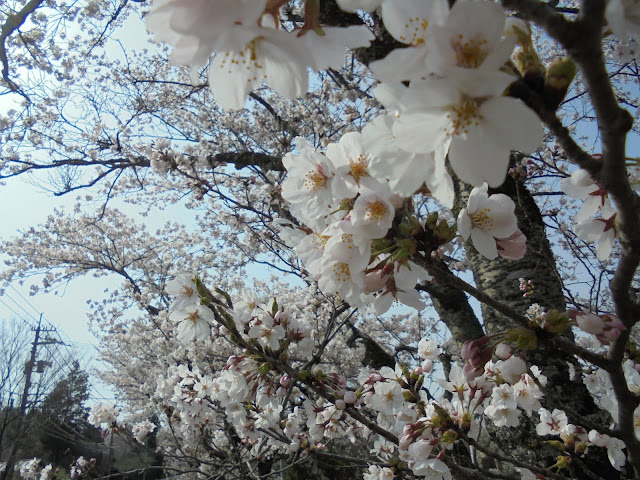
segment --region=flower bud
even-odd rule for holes
[[[490,336],[484,336],[477,340],[469,340],[465,342],[462,348],[461,352],[461,356],[464,361],[468,361],[476,357],[480,352],[486,346],[490,339]]]
[[[625,326],[620,319],[616,315],[610,314],[605,314],[601,317],[605,322],[602,333],[596,336],[601,343],[606,344],[612,341],[616,340],[622,331],[626,330]]]
[[[508,260],[518,260],[523,258],[526,253],[526,237],[518,228],[510,237],[500,239],[496,238],[496,243],[498,254],[499,256]]]
[[[605,325],[604,321],[601,317],[590,312],[581,312],[576,315],[575,321],[578,327],[586,332],[594,335],[598,335],[602,333]]]
[[[427,359],[428,360],[423,361],[420,367],[423,373],[429,373],[432,371],[433,367],[433,363],[432,361]]]
[[[291,377],[287,374],[286,374],[281,377],[279,382],[282,387],[287,388],[288,388],[291,383]]]
[[[443,435],[442,438],[442,442],[446,444],[452,443],[454,442],[458,439],[458,435],[455,431],[451,430],[447,430]]]
[[[345,402],[349,404],[353,404],[356,403],[357,399],[357,395],[352,391],[346,391],[343,398]]]
[[[403,450],[407,450],[412,443],[413,443],[414,439],[411,435],[405,434],[400,438],[399,443],[399,448]]]
[[[503,360],[507,360],[510,356],[511,357],[514,351],[512,347],[504,343],[500,343],[495,349],[495,354],[500,358]]]
[[[558,106],[564,98],[577,73],[577,68],[575,63],[568,57],[564,57],[554,60],[547,70],[545,78],[545,96],[549,100],[556,102],[554,106]]]

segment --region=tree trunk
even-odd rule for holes
[[[537,303],[547,311],[555,309],[561,312],[566,310],[563,293],[563,286],[556,268],[553,252],[547,239],[543,218],[531,193],[524,184],[508,176],[503,185],[489,193],[502,193],[508,196],[515,202],[519,228],[527,238],[527,254],[520,260],[512,261],[501,258],[490,260],[479,254],[473,247],[470,241],[466,243],[467,258],[471,266],[477,288],[494,299],[507,305],[520,314],[524,314],[530,305]],[[527,353],[527,364],[539,366],[548,380],[549,389],[544,391],[543,406],[549,410],[560,409],[566,412],[570,422],[580,426],[581,417],[604,427],[610,423],[607,412],[602,412],[595,404],[583,383],[570,380],[568,363],[572,363],[578,371],[580,367],[574,356],[553,348],[540,338],[537,350]],[[554,464],[557,456],[564,454],[546,445],[534,430],[540,419],[534,417],[529,420],[524,414],[520,419],[520,425],[515,428],[496,428],[488,422],[486,432],[492,449],[526,462],[548,467]],[[594,449],[581,461],[582,465],[572,464],[571,469],[573,478],[589,478],[584,467],[600,478],[615,479],[620,477],[620,473],[611,466],[603,449]],[[483,304],[482,309],[485,328],[490,335],[517,326],[513,320]],[[471,187],[458,181],[456,186],[457,192],[454,210],[456,214],[466,205]],[[519,288],[520,278],[532,281],[534,288],[526,298]],[[498,465],[502,471],[510,468]]]

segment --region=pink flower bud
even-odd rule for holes
[[[346,391],[343,398],[345,402],[349,404],[353,404],[357,401],[357,397],[354,391]]]
[[[462,348],[461,352],[461,356],[464,361],[468,361],[477,356],[479,352],[483,349],[490,339],[488,336],[484,336],[477,340],[469,340],[465,342]]]
[[[335,402],[335,407],[340,410],[342,410],[346,408],[346,402],[342,399],[337,399]]]
[[[517,228],[516,232],[507,238],[501,239],[496,239],[496,244],[499,256],[508,260],[518,260],[524,257],[526,250],[526,236]]]
[[[590,312],[581,312],[576,315],[575,321],[578,327],[586,332],[594,335],[598,335],[602,333],[605,325],[604,321],[601,317]]]
[[[468,363],[464,368],[465,375],[468,380],[475,378],[483,373],[484,366],[491,358],[493,351],[492,347],[486,347],[491,337],[489,336],[484,336],[477,340],[469,340],[463,345],[461,353],[462,359]]]
[[[288,317],[286,313],[281,310],[279,310],[275,315],[273,318],[274,320],[274,324],[280,324],[287,321]]]
[[[604,314],[601,319],[605,322],[604,325],[603,330],[597,337],[601,343],[606,344],[617,339],[622,331],[626,330],[625,326],[620,319],[616,315],[610,314]]]
[[[281,377],[279,382],[282,387],[287,388],[288,388],[291,382],[291,377],[288,375],[286,374]]]
[[[423,373],[429,373],[432,371],[433,367],[433,363],[431,360],[427,359],[428,360],[423,361],[420,367]]]

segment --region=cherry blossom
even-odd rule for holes
[[[267,0],[240,0],[231,5],[223,0],[208,1],[204,0],[154,0],[150,11],[145,18],[147,29],[154,34],[157,40],[167,42],[176,47],[171,57],[174,62],[182,64],[190,64],[198,67],[204,64],[214,50],[219,50],[240,48],[253,39],[259,32],[258,21],[263,14]]]
[[[121,425],[111,408],[98,407],[89,418],[110,432],[141,442],[152,429],[167,472],[244,478],[247,472],[281,473],[294,463],[321,461],[323,452],[336,455],[345,441],[358,442],[371,455],[344,461],[346,466],[372,464],[364,478],[419,477],[451,479],[454,465],[470,478],[481,470],[468,451],[470,442],[484,455],[501,454],[498,467],[507,477],[517,464],[524,479],[549,472],[589,477],[589,469],[628,476],[640,462],[623,450],[637,451],[638,407],[626,404],[640,392],[640,370],[628,332],[635,321],[628,304],[633,298],[636,216],[633,205],[638,159],[625,135],[626,118],[609,118],[638,103],[627,82],[633,62],[618,63],[628,37],[635,37],[634,5],[612,0],[605,2],[607,21],[603,44],[602,21],[578,21],[572,8],[552,11],[556,29],[546,33],[543,11],[510,2],[510,20],[501,5],[487,1],[401,0],[339,0],[337,4],[356,15],[338,11],[333,2],[155,0],[146,18],[149,30],[170,48],[141,49],[121,63],[106,60],[117,39],[108,35],[141,9],[138,1],[119,6],[91,0],[66,13],[46,1],[6,38],[5,93],[19,101],[0,121],[3,143],[2,178],[65,169],[54,189],[69,192],[91,185],[71,214],[56,212],[44,225],[2,242],[9,269],[0,278],[20,282],[41,274],[32,291],[51,291],[84,274],[119,276],[121,284],[91,302],[91,323],[101,330],[102,354],[111,367],[102,374],[126,401],[128,423]],[[511,462],[479,433],[488,419],[510,447],[513,427],[565,451],[554,460],[534,449],[513,448]],[[96,198],[123,199],[151,216],[160,208],[168,224],[148,229],[107,204],[92,214]],[[572,425],[559,409],[567,394],[581,403]],[[51,480],[54,468],[32,465],[24,475]],[[609,255],[617,235],[623,241],[624,263]],[[550,129],[539,152],[524,158],[542,142],[541,123],[533,107]],[[500,187],[508,172],[510,198],[487,190]],[[603,127],[601,138],[581,126],[588,119]],[[63,18],[71,27],[55,30],[44,19]],[[595,459],[598,448],[606,448],[612,468]],[[79,34],[59,48],[60,32],[73,30]],[[598,264],[577,237],[596,244]],[[191,86],[186,70],[167,65],[169,50],[174,63],[191,66]],[[584,201],[572,227],[563,222],[581,207],[566,197]],[[563,312],[568,307],[618,313]],[[561,335],[575,324],[587,334]],[[208,285],[188,272],[205,270]],[[534,31],[516,17],[531,18],[538,26]],[[471,242],[461,249],[455,231]],[[85,472],[79,460],[72,479]],[[516,213],[532,245],[517,227]],[[452,208],[461,215],[453,226]]]
[[[431,49],[430,33],[434,26],[443,22],[448,14],[448,4],[441,0],[432,0],[425,2],[413,0],[385,0],[382,4],[381,13],[388,31],[397,41],[410,45],[405,49],[396,49],[392,51],[383,59],[372,63],[370,67],[378,79],[385,81],[401,81],[422,78],[433,72],[428,65]]]
[[[280,325],[275,325],[274,320],[269,314],[263,313],[259,318],[259,323],[254,324],[249,331],[249,336],[258,340],[263,346],[275,351],[279,350],[279,344],[280,340],[284,339],[286,335],[284,328]]]
[[[554,409],[552,413],[542,407],[539,411],[540,418],[540,422],[536,428],[537,434],[541,436],[550,435],[560,435],[560,430],[568,424],[567,416],[562,410]]]
[[[209,86],[220,106],[231,109],[244,108],[247,94],[264,82],[288,98],[300,97],[308,87],[307,64],[316,69],[341,67],[344,59],[344,48],[364,47],[374,38],[366,27],[332,28],[329,35],[318,35],[315,31],[303,32],[302,38],[280,29],[270,16],[263,16],[267,1],[252,2],[244,0],[233,4],[218,1],[214,3],[192,0],[185,2],[168,0],[156,3],[147,18],[147,27],[159,40],[169,42],[176,47],[172,57],[174,62],[200,68],[213,53],[209,71]]]
[[[589,173],[582,169],[577,169],[572,173],[570,177],[561,181],[561,188],[568,195],[574,198],[584,200],[584,202],[574,220],[576,222],[580,222],[597,213],[600,208],[604,207],[606,197],[604,192],[594,181]]]
[[[362,134],[355,132],[349,132],[341,137],[339,143],[332,143],[327,146],[326,154],[335,167],[335,179],[332,185],[333,189],[333,194],[337,199],[351,198],[355,197],[362,188],[373,190],[379,188],[380,184],[369,172],[370,155],[365,148],[362,138]]]
[[[395,99],[399,115],[392,128],[393,133],[407,151],[419,153],[442,151],[435,160],[437,166],[444,161],[443,153],[448,153],[452,168],[458,177],[465,182],[475,186],[486,182],[492,187],[499,187],[504,182],[510,151],[517,150],[528,153],[535,150],[541,142],[543,132],[538,117],[519,100],[500,96],[513,78],[501,72],[474,71],[470,73],[465,70],[463,77],[432,78],[414,82]]]
[[[505,28],[506,16],[501,6],[497,4],[485,1],[473,1],[464,0],[455,3],[443,25],[434,25],[432,33],[432,39],[435,45],[433,57],[428,60],[435,65],[434,71],[443,72],[448,72],[452,69],[474,69],[497,70],[507,62],[515,44],[515,38],[511,35],[503,37]]]
[[[590,219],[581,221],[575,225],[575,232],[578,237],[588,242],[597,242],[596,255],[599,260],[603,261],[609,257],[613,248],[615,239],[617,235],[615,224],[616,213],[610,202],[607,200],[601,210],[601,218]]]
[[[88,418],[89,423],[97,427],[99,427],[104,424],[110,425],[116,422],[117,418],[119,414],[119,410],[114,407],[109,406],[104,404],[98,404],[92,408]]]
[[[606,4],[605,15],[608,25],[615,35],[623,39],[630,37],[635,39],[640,38],[640,7],[637,2],[630,0],[608,0]]]
[[[423,337],[418,344],[418,353],[421,359],[436,360],[440,354],[441,350],[438,345],[434,340],[430,340],[426,337]]]
[[[144,443],[145,438],[154,430],[156,429],[156,426],[146,419],[145,421],[137,423],[132,427],[132,434],[135,439],[140,443]]]
[[[393,116],[378,116],[362,130],[363,138],[371,155],[369,171],[377,177],[387,179],[392,192],[405,197],[411,196],[425,183],[432,195],[446,206],[452,208],[454,196],[453,182],[443,165],[435,164],[435,153],[413,153],[405,149],[392,132]],[[378,87],[377,94],[381,95],[384,85]]]
[[[166,284],[165,290],[168,294],[175,297],[172,306],[173,310],[179,310],[199,302],[199,297],[197,291],[197,287],[192,277],[181,274]]]
[[[201,305],[192,305],[176,310],[171,313],[169,318],[178,324],[177,329],[178,334],[177,339],[181,342],[188,342],[195,339],[205,340],[209,338],[211,331],[211,326],[215,321],[213,314],[209,308]]]
[[[333,200],[332,185],[335,173],[335,167],[329,159],[316,151],[308,141],[298,138],[296,144],[299,154],[287,154],[283,159],[283,164],[287,170],[289,175],[282,185],[282,197],[293,204],[293,210],[311,227],[324,224],[318,217],[322,218],[329,213],[328,208]]]
[[[514,234],[517,229],[517,220],[514,213],[515,205],[511,199],[503,194],[496,194],[488,195],[488,185],[484,183],[479,187],[474,187],[469,195],[468,206],[460,211],[458,218],[458,229],[463,239],[471,238],[474,246],[478,252],[491,260],[499,256],[495,238],[506,238]]]
[[[391,193],[388,188],[381,188],[375,191],[362,191],[355,202],[351,214],[351,222],[353,226],[355,237],[362,238],[372,239],[384,237],[391,226],[395,214],[395,210],[390,200]]]

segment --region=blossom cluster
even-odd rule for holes
[[[113,406],[106,405],[102,404],[97,404],[92,407],[88,418],[88,422],[92,425],[98,428],[105,424],[109,426],[113,425],[117,422],[117,418],[119,414],[119,410]]]
[[[400,214],[406,200],[392,192],[386,179],[377,179],[371,172],[371,156],[361,133],[352,132],[344,135],[338,143],[328,145],[326,155],[316,151],[306,140],[298,139],[297,144],[298,153],[288,155],[282,160],[289,174],[282,186],[282,195],[291,205],[291,211],[313,230],[309,231],[295,227],[284,227],[281,235],[305,264],[311,278],[317,281],[321,291],[338,294],[353,306],[372,305],[378,315],[388,310],[394,300],[419,309],[425,307],[414,287],[419,279],[427,280],[431,278],[427,272],[408,259],[408,249],[413,248],[410,243],[393,240],[388,242],[384,240],[392,225],[396,216]]]
[[[87,477],[93,470],[96,464],[96,459],[94,458],[87,460],[81,455],[71,464],[68,475],[59,469],[54,469],[51,463],[42,468],[41,464],[41,460],[37,458],[20,462],[19,465],[19,475],[25,480],[54,480],[58,478],[67,478],[74,480]]]
[[[373,141],[392,138],[386,149],[380,145],[378,175],[390,177],[392,190],[407,197],[425,181],[450,207],[453,197],[451,181],[445,167],[447,154],[453,170],[460,179],[477,187],[484,181],[494,188],[504,181],[510,150],[532,152],[542,141],[542,128],[536,115],[519,100],[503,96],[503,92],[516,78],[500,69],[509,59],[519,35],[529,30],[525,23],[509,20],[500,5],[487,1],[458,1],[450,10],[446,1],[418,2],[407,0],[385,0],[381,2],[344,2],[345,9],[380,7],[381,16],[389,33],[408,48],[394,50],[385,58],[370,65],[375,77],[385,82],[376,89],[376,96],[391,114],[370,126],[367,134]],[[209,68],[209,85],[222,107],[241,108],[249,91],[264,82],[290,98],[302,95],[307,87],[307,66],[317,70],[342,66],[345,48],[366,47],[374,37],[366,27],[322,28],[319,23],[316,2],[306,2],[305,23],[298,31],[286,32],[280,24],[282,2],[253,1],[222,2],[164,0],[155,2],[146,19],[148,28],[157,38],[174,45],[173,60],[181,64],[202,65],[216,52]],[[411,80],[409,88],[399,82]]]
[[[268,0],[242,0],[231,2],[224,0],[155,0],[146,18],[147,27],[158,41],[165,41],[173,46],[172,61],[178,64],[189,65],[195,70],[194,80],[197,76],[197,70],[211,60],[209,67],[209,86],[220,106],[224,108],[239,109],[245,105],[247,94],[264,82],[286,97],[295,98],[304,94],[308,86],[307,65],[317,71],[328,68],[340,68],[344,63],[345,49],[368,46],[374,35],[364,26],[356,26],[345,28],[321,28],[310,12],[304,25],[296,31],[287,31],[280,25],[280,4],[274,7]]]
[[[269,437],[270,451],[298,455],[302,458],[324,449],[327,442],[337,438],[346,438],[353,442],[368,438],[373,442],[373,453],[384,465],[371,465],[365,475],[366,479],[392,478],[396,462],[401,462],[417,476],[443,480],[453,478],[447,462],[454,443],[476,441],[483,424],[490,421],[497,427],[515,428],[521,425],[523,414],[535,422],[537,434],[557,443],[559,469],[569,457],[586,455],[589,448],[605,448],[615,469],[622,469],[626,463],[625,444],[610,431],[603,432],[573,424],[565,411],[544,409],[546,378],[540,369],[527,363],[526,350],[532,349],[523,328],[467,342],[460,353],[465,364],[451,363],[446,380],[434,366],[443,350],[436,342],[425,337],[419,341],[416,352],[417,364],[412,367],[400,363],[375,370],[363,370],[355,383],[326,365],[319,365],[310,370],[300,370],[298,361],[285,354],[288,342],[304,344],[297,352],[310,352],[308,329],[296,321],[274,300],[264,305],[254,292],[243,290],[232,303],[229,298],[222,317],[226,322],[217,332],[243,349],[243,353],[231,355],[219,370],[186,364],[172,365],[157,380],[153,397],[168,417],[157,425],[160,431],[171,424],[171,434],[193,442],[194,449],[202,440],[193,433],[209,428],[207,439],[213,449],[225,449],[231,440],[224,425],[230,425],[251,454],[265,455],[261,440]],[[214,301],[198,277],[178,276],[170,288],[177,293],[172,311],[194,302],[187,287],[192,288],[202,304],[206,299],[222,314],[222,302]],[[598,368],[593,374],[586,370],[582,378],[598,405],[617,419],[617,405],[609,393],[613,387],[607,373]],[[94,423],[112,424],[117,417],[112,408],[98,406],[92,414]],[[628,360],[624,371],[629,385],[640,385],[640,367]],[[134,424],[131,435],[140,442],[156,426],[147,421]],[[532,322],[543,327],[552,318],[539,306],[528,311]],[[437,383],[445,394],[434,398],[424,385],[429,381]],[[520,468],[521,478],[536,478],[524,464]],[[400,439],[397,445],[381,434],[382,430]],[[579,319],[585,313],[577,313],[573,322],[578,325],[590,323]],[[362,423],[363,418],[376,418],[372,423]],[[635,416],[640,419],[640,407]]]

